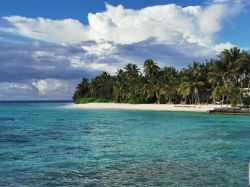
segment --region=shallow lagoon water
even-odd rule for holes
[[[117,110],[90,110],[66,108],[67,104],[61,103],[0,103],[0,186],[136,186],[244,186],[248,186],[248,164],[250,160],[250,116],[215,115],[198,113],[133,111]]]

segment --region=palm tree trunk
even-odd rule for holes
[[[156,90],[155,95],[157,100],[157,104],[160,104],[160,95],[159,92],[158,94]]]
[[[242,76],[240,81],[241,83],[241,91],[243,87],[243,79]]]
[[[248,93],[249,94],[250,81],[250,74],[248,77],[248,91],[247,89]],[[249,96],[249,95],[248,94],[248,96]]]

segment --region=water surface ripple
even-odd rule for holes
[[[85,110],[64,108],[65,104],[49,103],[20,104],[0,104],[0,186],[209,186],[213,187],[248,186],[248,164],[250,160],[250,116],[215,115],[192,113],[163,112],[108,110]]]

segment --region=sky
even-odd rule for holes
[[[76,86],[80,81],[82,77],[92,78],[105,70],[114,76],[116,71],[128,63],[136,63],[141,69],[145,59],[151,58],[160,66],[173,66],[180,69],[190,64],[193,60],[201,62],[216,57],[220,51],[236,46],[244,50],[249,50],[250,44],[250,21],[249,0],[206,0],[202,1],[194,0],[187,1],[177,0],[173,1],[167,0],[108,0],[104,1],[98,0],[23,0],[1,0],[0,5],[0,100],[54,100],[71,99]]]

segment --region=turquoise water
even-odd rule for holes
[[[6,103],[0,105],[0,186],[136,186],[233,186],[248,186],[248,164],[250,160],[250,116],[211,115],[207,114],[189,113],[161,112],[105,110],[85,110],[64,108],[68,104],[58,103]]]

